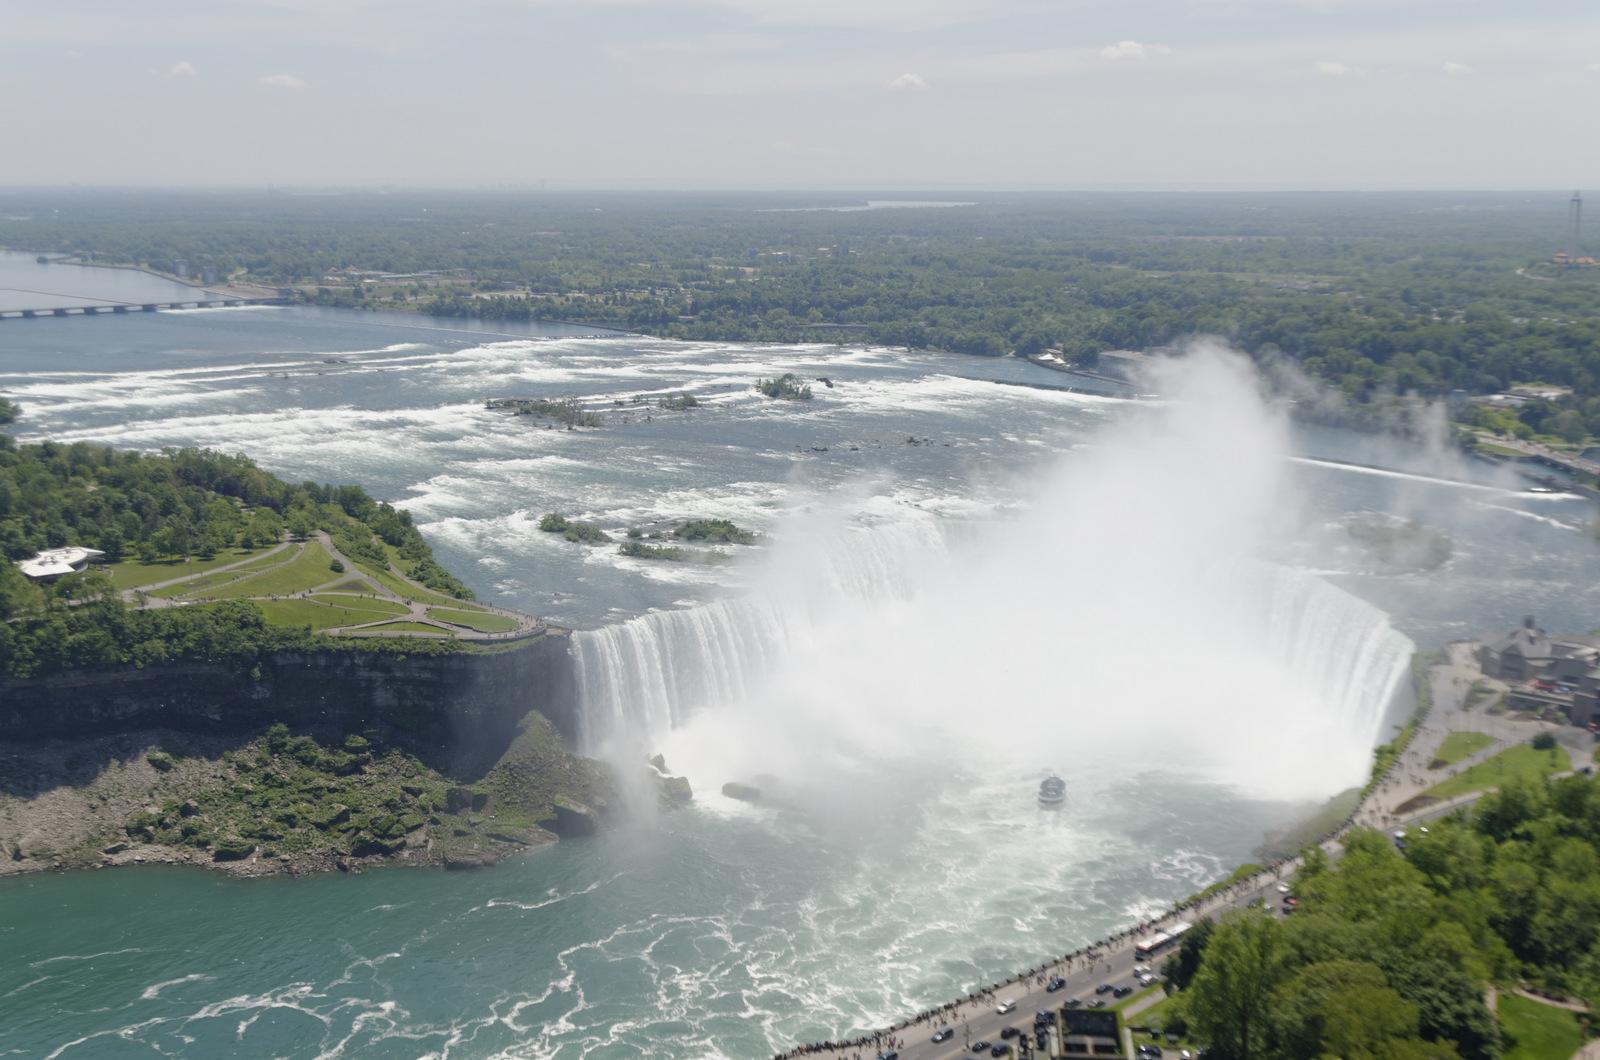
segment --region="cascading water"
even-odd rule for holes
[[[575,638],[587,749],[628,756],[666,746],[699,787],[757,771],[835,789],[904,760],[924,765],[957,757],[1018,766],[1121,759],[1137,769],[1149,763],[1278,799],[1323,797],[1359,780],[1412,646],[1379,611],[1314,576],[1254,558],[1275,534],[1291,533],[1281,420],[1264,407],[1237,363],[1202,352],[1167,381],[1174,401],[1126,420],[1036,485],[1026,512],[955,548],[923,514],[862,529],[843,518],[820,530],[802,516],[769,559],[763,586],[747,595],[684,611],[654,613]]]

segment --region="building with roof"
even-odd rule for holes
[[[1556,657],[1554,642],[1544,631],[1535,625],[1534,615],[1526,615],[1522,625],[1508,634],[1487,636],[1480,642],[1479,657],[1480,668],[1486,676],[1510,682],[1528,680]]]
[[[1564,713],[1573,725],[1600,729],[1600,639],[1592,634],[1552,637],[1536,626],[1533,615],[1526,616],[1521,626],[1506,634],[1489,634],[1479,641],[1478,660],[1484,676],[1506,683],[1505,700],[1509,708],[1545,714]]]
[[[103,551],[80,547],[69,547],[38,552],[32,559],[17,561],[16,565],[25,576],[36,582],[50,581],[69,574],[80,573],[86,570],[90,561],[105,555]]]

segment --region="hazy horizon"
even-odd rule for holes
[[[228,0],[199,9],[164,0],[133,6],[93,0],[65,9],[1,0],[0,77],[14,103],[0,110],[0,186],[402,188],[625,190],[1510,190],[1584,187],[1600,166],[1600,151],[1571,104],[1600,88],[1600,10],[1569,0],[1510,9],[1486,0],[1156,0],[1116,4],[1091,0],[480,0],[446,7],[405,0]]]

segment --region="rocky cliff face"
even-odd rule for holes
[[[280,654],[265,658],[251,672],[239,673],[223,666],[189,662],[24,680],[0,680],[0,741],[88,738],[136,729],[162,728],[209,734],[245,734],[280,720],[296,730],[349,733],[377,730],[385,740],[408,749],[431,766],[456,777],[471,778],[488,770],[515,737],[517,725],[531,709],[546,715],[564,735],[575,732],[575,676],[566,635],[550,634],[497,655],[397,656],[352,651]]]

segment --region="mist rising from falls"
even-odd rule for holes
[[[920,512],[865,521],[844,501],[824,516],[797,516],[781,532],[759,588],[742,597],[683,611],[656,613],[576,637],[586,750],[629,758],[658,748],[702,790],[764,772],[799,790],[842,790],[873,782],[891,769],[1062,770],[1112,763],[1130,775],[1149,768],[1187,773],[1278,799],[1325,796],[1359,781],[1412,646],[1378,610],[1312,576],[1260,561],[1260,550],[1296,528],[1284,422],[1260,400],[1247,365],[1218,351],[1201,350],[1170,367],[1161,405],[1132,409],[1092,444],[1026,485],[1027,511],[953,547],[939,524]]]

